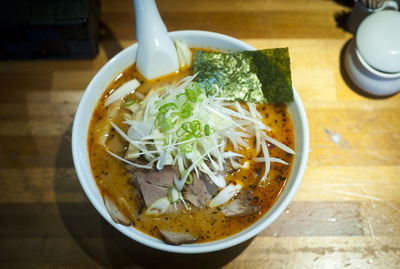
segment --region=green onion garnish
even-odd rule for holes
[[[131,99],[127,99],[124,103],[124,106],[127,107],[128,107],[136,103],[136,99],[134,98],[129,98]]]
[[[182,122],[181,128],[187,133],[191,133],[190,123],[188,122],[184,122],[183,124]]]
[[[179,200],[180,196],[180,191],[179,193],[178,189],[174,186],[168,189],[168,199],[171,203],[175,203]]]
[[[193,108],[192,104],[186,101],[182,106],[181,110],[180,115],[182,118],[187,118],[193,115]]]
[[[197,120],[192,120],[194,121],[190,122],[190,127],[193,133],[194,132],[196,133],[199,129],[200,131],[201,125],[201,123]]]
[[[190,173],[188,176],[189,180],[185,180],[187,181],[185,183],[189,185],[191,185],[193,182],[193,177]]]
[[[210,128],[209,124],[205,124],[204,129],[205,135],[208,136],[210,135]]]
[[[160,126],[160,130],[161,132],[165,132],[171,129],[172,128],[174,123],[169,119],[167,119],[165,118],[167,113],[170,109],[178,109],[178,107],[175,103],[171,102],[161,106],[155,120],[155,124],[158,126]]]
[[[185,133],[186,135],[186,131],[182,128],[182,125],[176,132],[177,137],[182,137]]]
[[[176,104],[172,102],[168,103],[167,103],[161,106],[159,109],[160,113],[161,111],[170,110],[168,109],[173,108],[177,109],[178,108]]]
[[[183,138],[179,140],[184,141],[190,139],[194,137],[198,138],[202,136],[202,130],[203,128],[201,122],[197,120],[194,120],[190,122],[184,122],[176,132],[176,135],[179,137],[183,137]]]
[[[184,153],[188,153],[192,152],[192,148],[191,145],[185,144],[179,146],[180,152]]]
[[[173,128],[174,123],[173,123],[171,119],[162,119],[164,120],[160,121],[159,125],[160,125],[159,127],[161,132],[164,133],[168,131]]]

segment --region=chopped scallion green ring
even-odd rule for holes
[[[172,107],[176,109],[178,108],[176,104],[172,102],[165,104],[160,107],[159,110],[160,111],[162,111],[172,108]]]
[[[182,122],[181,128],[187,133],[191,133],[190,128],[190,124],[188,122],[184,122],[183,124]]]
[[[177,137],[182,137],[185,133],[186,135],[186,131],[182,128],[182,125],[176,132]]]
[[[205,135],[208,136],[210,135],[210,128],[209,124],[205,124],[204,129]]]
[[[166,116],[168,111],[172,109],[178,109],[178,107],[175,103],[171,102],[161,106],[158,111],[159,111],[156,117],[155,122],[155,123],[157,126],[161,126],[160,128],[162,132],[164,132],[169,130],[174,126],[170,124],[172,123],[173,124],[170,119],[165,119]],[[165,122],[168,121],[168,123]]]
[[[136,99],[134,98],[129,98],[131,99],[127,99],[124,103],[124,106],[127,107],[128,107],[136,103]]]
[[[195,135],[191,133],[190,133],[186,135],[180,140],[182,141],[186,141],[191,139],[195,137]]]
[[[189,185],[191,185],[193,182],[193,177],[190,173],[188,176],[189,180],[185,180],[187,181],[185,183]]]
[[[198,131],[201,127],[201,123],[197,120],[193,120],[190,124],[190,129],[191,127],[192,132],[194,132]]]
[[[160,130],[163,134],[164,133],[172,129],[173,125],[173,122],[169,119],[165,119],[160,122]]]
[[[173,187],[169,188],[168,191],[168,200],[172,203],[176,203],[180,198],[180,193],[174,185]]]
[[[179,148],[182,153],[188,153],[192,152],[192,147],[190,145],[184,144],[185,145],[181,145]]]

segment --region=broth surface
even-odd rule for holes
[[[134,64],[125,70],[109,85],[96,107],[91,120],[88,137],[88,143],[89,157],[93,175],[103,196],[107,195],[113,200],[124,215],[130,219],[132,225],[143,232],[160,239],[159,229],[163,229],[178,232],[189,232],[198,238],[197,243],[209,242],[229,236],[241,231],[255,222],[267,212],[277,199],[284,188],[289,177],[293,160],[293,156],[268,143],[270,157],[277,157],[289,163],[289,165],[271,163],[271,167],[268,184],[258,186],[258,182],[264,172],[264,163],[257,163],[251,159],[258,156],[255,151],[255,138],[247,139],[251,148],[240,148],[239,153],[246,156],[240,160],[242,164],[247,161],[250,165],[248,169],[240,169],[226,176],[227,185],[231,182],[241,182],[244,189],[252,190],[252,204],[261,206],[261,211],[251,215],[239,217],[225,217],[219,208],[213,208],[205,207],[200,209],[192,206],[190,211],[185,209],[178,212],[166,213],[158,217],[147,216],[139,213],[135,200],[135,193],[134,186],[130,183],[131,175],[127,172],[124,164],[107,153],[105,147],[97,142],[101,139],[101,130],[108,119],[108,112],[104,104],[105,98],[124,83],[136,77],[143,84],[136,90],[145,96],[154,87],[158,88],[166,84],[176,83],[185,76],[192,74],[192,69],[186,70],[152,81],[146,81],[136,69]],[[266,134],[294,149],[294,135],[292,123],[285,104],[262,104],[257,106],[258,111],[263,115],[265,124],[273,129]],[[116,154],[124,155],[128,144],[115,130],[111,129],[106,144],[107,148]],[[127,112],[126,108],[122,105],[113,122],[126,131],[128,127],[122,123]],[[134,98],[133,95],[127,98]]]

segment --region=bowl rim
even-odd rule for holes
[[[89,164],[89,172],[84,162],[85,152],[87,153],[87,144],[84,150],[80,145],[80,139],[87,139],[87,132],[82,134],[81,129],[83,122],[82,115],[87,114],[86,106],[92,93],[100,90],[94,86],[103,80],[102,76],[108,73],[112,65],[137,49],[137,42],[121,51],[113,57],[105,64],[101,68],[92,79],[83,94],[79,103],[74,119],[72,131],[72,140],[71,144],[74,164],[77,175],[81,185],[86,195],[91,203],[102,216],[105,219],[115,228],[128,237],[140,243],[153,248],[169,252],[190,254],[210,252],[221,250],[237,245],[255,236],[271,224],[288,206],[300,185],[305,171],[308,157],[309,147],[309,131],[307,119],[303,104],[295,88],[293,86],[294,102],[287,107],[293,106],[297,113],[301,137],[301,141],[296,142],[296,156],[300,154],[300,159],[296,168],[297,172],[295,176],[292,175],[294,167],[294,164],[289,178],[293,182],[288,182],[277,200],[267,213],[256,222],[242,231],[226,238],[206,243],[190,244],[177,246],[169,245],[160,240],[150,236],[138,230],[131,226],[125,226],[115,223],[111,218],[105,208],[103,200],[99,201],[90,190],[91,185],[95,184],[98,193],[100,192],[94,179]],[[255,48],[244,42],[229,36],[213,32],[192,30],[170,32],[169,35],[174,38],[201,40],[205,39],[212,43],[226,43],[242,50],[255,50]],[[297,145],[300,142],[301,151],[297,151]],[[223,49],[228,49],[230,48],[214,46],[214,48]],[[111,81],[107,83],[103,82],[106,88]],[[91,111],[89,119],[93,116]],[[291,115],[294,125],[293,115]]]

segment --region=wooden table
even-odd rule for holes
[[[289,46],[292,62],[293,82],[305,105],[310,127],[311,143],[307,170],[300,188],[290,205],[277,221],[255,238],[231,249],[203,255],[179,255],[165,253],[147,248],[125,237],[105,222],[89,202],[82,190],[73,167],[70,142],[73,117],[83,91],[97,70],[119,51],[134,42],[135,31],[132,1],[108,1],[102,1],[102,33],[99,56],[92,60],[13,61],[0,62],[0,268],[220,268],[400,268],[400,95],[383,98],[373,98],[362,94],[349,82],[343,71],[341,58],[345,45],[353,36],[340,27],[343,17],[350,7],[339,4],[346,1],[312,1],[300,0],[284,1],[262,0],[243,1],[187,0],[159,0],[159,10],[169,30],[198,29],[224,33],[240,39],[258,48]]]

